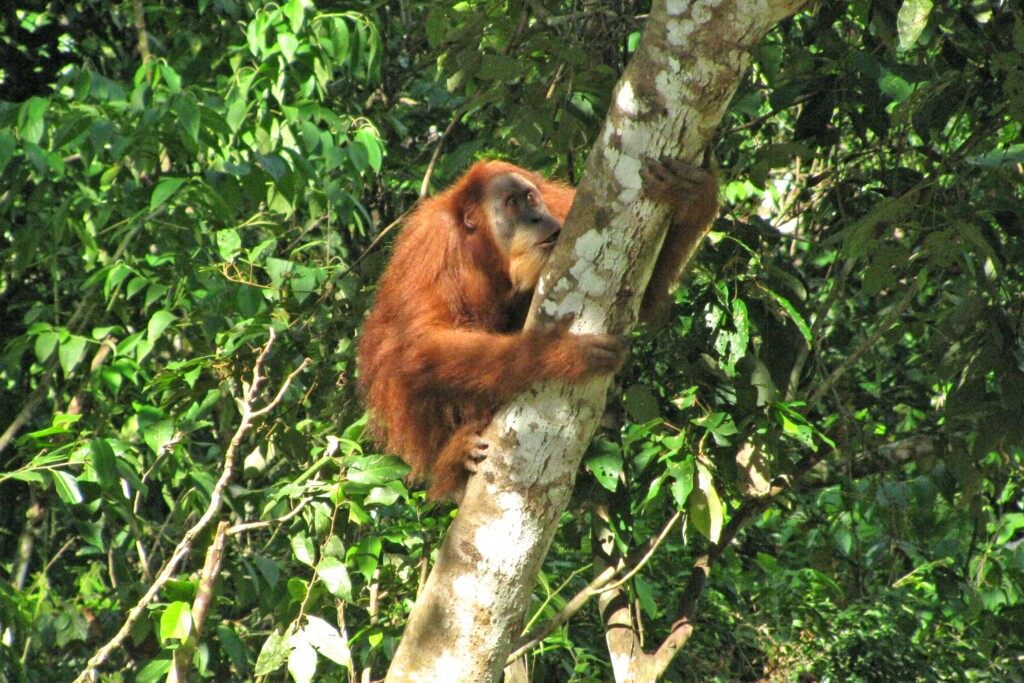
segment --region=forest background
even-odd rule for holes
[[[364,415],[355,390],[354,343],[388,253],[372,243],[427,190],[444,187],[478,157],[498,157],[575,183],[649,10],[643,2],[249,2],[217,0],[178,2],[12,2],[0,17],[0,547],[0,681],[67,681],[118,631],[185,535],[219,497],[218,478],[232,474],[215,521],[228,523],[223,565],[195,653],[197,678],[307,680],[358,680],[381,678],[452,511],[403,484],[404,466],[363,439]],[[596,438],[538,583],[526,626],[552,618],[591,579],[597,509],[623,553],[670,531],[629,582],[629,596],[652,641],[671,627],[690,567],[743,503],[813,460],[815,465],[737,536],[709,579],[693,637],[665,675],[672,681],[837,681],[1024,680],[1024,79],[1024,9],[1012,2],[863,1],[822,4],[780,25],[754,52],[753,66],[724,119],[714,151],[722,170],[724,210],[663,324],[639,330],[611,401],[619,422]],[[194,630],[192,612],[212,527],[207,527],[103,669],[107,680],[159,681]],[[610,680],[601,619],[591,605],[527,654],[532,680]],[[285,388],[266,414],[247,419]]]

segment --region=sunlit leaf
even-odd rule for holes
[[[86,338],[75,335],[71,335],[60,343],[58,350],[58,356],[61,367],[65,375],[70,374],[82,359],[89,342]]]
[[[63,470],[56,469],[51,471],[56,491],[61,500],[68,504],[78,504],[82,502],[84,498],[79,488],[78,483],[74,476]]]
[[[933,7],[932,0],[904,0],[897,17],[897,29],[899,37],[899,51],[907,51],[916,44],[927,23]]]
[[[192,618],[189,603],[179,601],[169,604],[162,614],[160,622],[160,638],[164,641],[171,640],[184,641],[190,634],[192,627]]]
[[[317,565],[317,572],[330,593],[346,601],[352,601],[352,583],[346,565],[334,557],[323,557]]]
[[[290,638],[275,630],[270,633],[263,645],[257,658],[254,673],[258,676],[266,676],[276,671],[285,665],[291,651]]]
[[[154,341],[159,338],[166,328],[178,318],[167,310],[158,310],[151,317],[147,326],[147,333],[149,341]]]
[[[186,182],[187,178],[175,177],[163,177],[158,183],[151,194],[149,206],[151,212],[162,205]]]
[[[316,673],[317,661],[317,652],[309,641],[308,637],[304,631],[299,631],[291,636],[290,642],[292,649],[288,657],[288,670],[295,683],[308,683],[313,680]]]

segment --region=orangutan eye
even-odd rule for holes
[[[518,198],[514,195],[507,198],[506,205],[511,208],[516,208],[518,204]]]

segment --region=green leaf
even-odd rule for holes
[[[365,149],[368,163],[375,173],[379,173],[382,166],[383,152],[378,136],[371,128],[360,128],[354,135],[354,139]]]
[[[380,555],[382,551],[382,542],[379,536],[371,536],[361,540],[358,546],[354,547],[348,555],[347,560],[356,564],[359,572],[362,574],[367,583],[371,582],[374,571],[378,568]]]
[[[589,450],[593,455],[587,458],[586,465],[601,485],[609,491],[616,491],[623,468],[623,459],[622,454],[617,445],[604,439],[600,439],[593,444]]]
[[[348,25],[343,17],[335,17],[330,26],[329,54],[339,63],[343,63],[349,58],[350,32]]]
[[[254,19],[250,21],[246,28],[247,45],[253,56],[260,58],[265,48],[263,25],[265,18],[264,14],[258,13]]]
[[[293,274],[289,281],[290,288],[296,299],[300,303],[317,290],[320,281],[326,277],[324,271],[312,268],[302,265],[296,265]]]
[[[289,637],[273,630],[267,638],[262,647],[258,656],[254,672],[257,677],[264,677],[280,669],[287,661],[291,650]]]
[[[670,487],[671,492],[677,508],[681,510],[689,498],[694,486],[695,463],[692,456],[688,456],[683,461],[670,463],[667,469],[667,473],[673,480]]]
[[[159,455],[162,451],[167,443],[171,440],[174,434],[174,420],[167,418],[150,423],[142,431],[143,439],[153,453]]]
[[[287,62],[292,62],[298,47],[298,41],[294,34],[288,33],[280,33],[277,38],[281,52]]]
[[[225,117],[225,121],[233,133],[237,133],[243,122],[248,112],[248,102],[243,94],[235,94],[230,100]]]
[[[74,476],[65,471],[54,469],[52,473],[56,491],[61,500],[67,504],[72,505],[80,504],[84,498],[78,486],[78,483]]]
[[[102,488],[106,491],[119,491],[118,483],[117,460],[114,451],[105,439],[95,439],[90,444],[90,461]]]
[[[932,0],[905,0],[898,13],[897,20],[897,28],[899,39],[899,52],[907,51],[915,45],[927,24],[933,5]]]
[[[172,664],[170,657],[163,656],[151,661],[142,668],[135,679],[135,683],[157,683],[164,680]]]
[[[1024,164],[1024,144],[1011,145],[1001,146],[981,155],[970,157],[966,159],[967,163],[989,169],[1009,169],[1017,167]]]
[[[174,98],[174,110],[178,117],[178,126],[184,131],[188,138],[193,144],[197,144],[201,118],[199,106],[194,97],[186,92]]]
[[[251,647],[241,639],[234,629],[243,627],[233,627],[223,624],[219,624],[215,630],[215,635],[210,639],[219,643],[220,647],[226,652],[231,663],[236,670],[248,670],[250,659],[249,653]]]
[[[265,261],[265,266],[272,285],[275,290],[281,291],[285,289],[285,281],[291,277],[296,265],[291,260],[288,260],[271,257]]]
[[[347,477],[348,481],[359,484],[374,486],[382,485],[388,482],[400,479],[408,474],[409,470],[408,466],[399,459],[392,456],[375,455],[371,456],[357,456],[346,457],[344,462],[348,467]]]
[[[789,318],[793,321],[804,338],[805,342],[810,346],[812,342],[812,334],[809,325],[790,302],[790,301],[770,289],[765,288],[763,291],[767,292],[773,301],[781,307],[787,314]]]
[[[18,124],[22,140],[29,143],[38,144],[44,131],[44,117],[49,104],[48,100],[40,97],[33,96],[23,103],[19,109]]]
[[[151,195],[149,207],[150,212],[161,206],[187,181],[187,178],[175,177],[163,177],[157,184]]]
[[[346,639],[342,636],[334,626],[316,616],[308,615],[306,625],[302,630],[309,642],[321,655],[337,664],[346,668],[350,668],[352,664],[351,655]]]
[[[712,543],[717,543],[720,536],[724,520],[723,508],[719,497],[713,485],[710,473],[702,463],[697,463],[698,477],[698,487],[692,493],[689,499],[689,511],[691,520],[698,531],[708,538]]]
[[[875,205],[864,215],[842,231],[843,253],[847,258],[857,259],[869,254],[877,246],[879,228],[897,223],[917,206],[913,197],[887,197]]]
[[[731,306],[732,310],[732,322],[735,328],[735,332],[729,336],[729,349],[727,362],[731,367],[745,356],[749,341],[749,317],[746,305],[742,299],[737,298],[732,300]]]
[[[15,137],[9,130],[0,130],[0,173],[1,175],[14,156],[17,146]]]
[[[662,417],[658,402],[650,388],[644,384],[631,384],[623,393],[622,400],[626,411],[630,418],[639,423],[646,423]]]
[[[447,7],[439,5],[433,8],[428,15],[424,27],[427,39],[432,48],[437,48],[444,43],[449,30],[453,28],[448,13]]]
[[[658,602],[655,598],[654,587],[640,575],[634,576],[634,584],[637,596],[641,607],[648,616],[653,619],[661,618],[662,611],[658,606]]]
[[[50,357],[60,340],[60,333],[55,331],[49,331],[38,334],[34,345],[34,349],[37,360],[44,362]]]
[[[189,603],[178,601],[170,604],[161,616],[159,634],[160,639],[165,642],[169,640],[183,641],[187,639],[192,629],[192,617]]]
[[[293,33],[298,33],[303,26],[305,9],[304,9],[303,0],[290,0],[281,8],[288,20],[291,29]]]
[[[181,90],[181,76],[171,67],[165,63],[159,63],[159,73],[167,85],[169,90],[173,93],[179,93]]]
[[[483,54],[479,66],[474,70],[473,75],[484,80],[499,81],[503,83],[509,83],[521,76],[523,67],[519,59],[498,54]]]
[[[165,310],[157,310],[150,319],[147,328],[147,337],[150,342],[155,342],[171,323],[177,320],[177,316]]]
[[[343,600],[350,602],[353,600],[351,579],[344,563],[333,557],[323,557],[317,565],[317,573],[330,593]]]
[[[312,540],[304,533],[300,532],[295,534],[291,539],[291,545],[294,557],[299,561],[308,566],[313,566],[315,561],[315,552]]]
[[[81,360],[88,344],[89,340],[83,337],[75,335],[70,337],[61,343],[58,352],[58,356],[60,364],[65,375],[69,375]]]

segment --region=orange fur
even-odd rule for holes
[[[409,218],[395,243],[391,261],[379,284],[376,303],[364,327],[358,350],[361,388],[369,411],[371,434],[390,452],[398,454],[410,465],[412,481],[430,481],[429,498],[460,497],[468,478],[467,457],[475,439],[499,405],[540,379],[555,378],[573,382],[617,369],[625,350],[624,339],[613,335],[573,335],[564,324],[548,330],[522,330],[522,305],[535,286],[539,269],[527,260],[547,259],[548,248],[522,248],[522,239],[510,253],[503,250],[495,233],[494,203],[488,200],[496,182],[512,173],[536,187],[550,216],[562,224],[572,203],[575,190],[505,162],[478,162],[448,190],[422,202]],[[689,252],[704,233],[709,218],[697,228],[675,229],[674,239],[687,242]],[[654,275],[674,279],[660,271],[677,270],[684,255],[669,255],[666,267],[659,262]],[[532,281],[512,283],[512,273],[525,273]],[[529,228],[516,228],[520,236]]]

